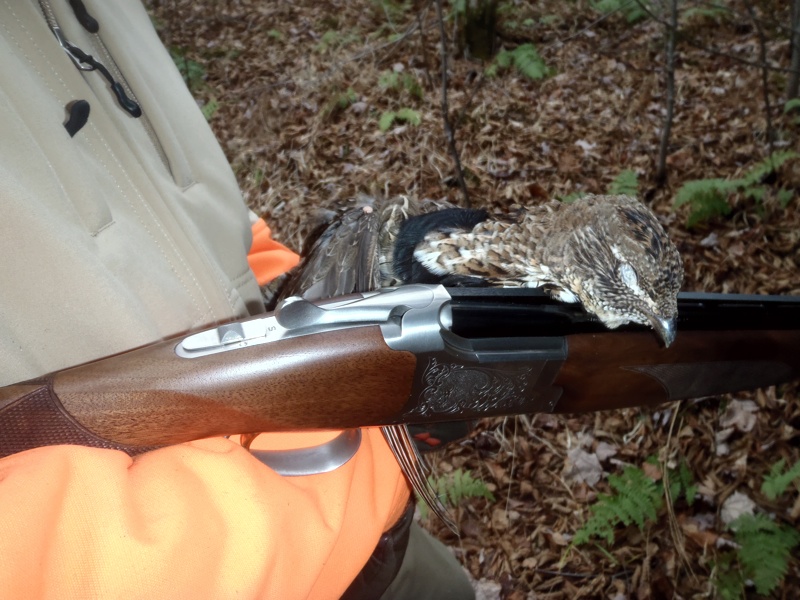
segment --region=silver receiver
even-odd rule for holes
[[[271,316],[257,317],[223,325],[187,336],[176,345],[175,353],[184,358],[194,358],[291,338],[358,326],[379,325],[388,346],[393,349],[420,352],[440,350],[444,348],[440,331],[451,329],[452,319],[449,303],[451,298],[442,285],[414,285],[406,286],[353,295],[333,301],[312,302],[298,297],[291,297],[284,301]]]

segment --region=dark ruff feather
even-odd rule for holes
[[[395,274],[402,282],[425,283],[439,283],[443,277],[432,274],[414,259],[414,252],[416,248],[430,232],[435,231],[442,232],[471,231],[475,226],[488,218],[487,211],[470,209],[450,208],[409,218],[401,224],[395,245],[393,266]]]

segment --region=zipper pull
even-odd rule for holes
[[[49,25],[60,45],[78,69],[84,71],[99,71],[109,83],[112,92],[115,96],[120,106],[134,118],[140,117],[142,113],[141,107],[135,101],[128,97],[121,83],[116,81],[106,67],[101,63],[75,45],[68,41],[60,28],[56,25]]]
[[[98,33],[99,29],[99,24],[96,19],[89,14],[82,0],[69,0],[69,3],[72,8],[75,15],[80,24],[88,31],[91,33]]]

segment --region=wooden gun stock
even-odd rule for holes
[[[315,334],[236,351],[235,363],[228,354],[214,354],[187,360],[175,355],[176,340],[164,342],[63,371],[43,379],[0,388],[0,457],[42,445],[75,444],[119,449],[135,454],[158,447],[212,436],[251,432],[346,428],[389,420],[408,400],[416,362],[414,354],[388,349],[377,325]]]
[[[451,297],[441,287],[409,286],[355,301],[349,297],[321,307],[302,301],[287,304],[279,314],[237,322],[54,373],[41,379],[0,388],[0,457],[38,446],[69,443],[120,449],[134,455],[156,447],[213,436],[244,433],[333,429],[460,420],[534,412],[582,412],[658,404],[673,400],[703,397],[788,382],[800,377],[800,301],[699,297],[685,301],[683,327],[671,347],[663,348],[654,334],[647,330],[608,331],[563,310],[561,305],[504,305],[495,298],[477,299],[472,294],[449,314]],[[739,322],[742,330],[720,330],[728,322]],[[738,318],[707,318],[727,314]]]

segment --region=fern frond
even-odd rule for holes
[[[619,173],[614,179],[609,186],[608,193],[612,195],[621,195],[636,196],[638,192],[638,175],[633,169],[626,169]]]
[[[597,501],[591,508],[591,515],[582,528],[576,532],[573,541],[575,545],[585,543],[594,537],[605,539],[610,545],[614,540],[614,528],[620,524],[627,526],[635,523],[642,530],[647,522],[655,520],[663,502],[662,491],[659,485],[644,474],[643,470],[628,466],[621,475],[609,475],[609,484],[616,493],[612,495],[600,494]]]
[[[784,104],[784,108],[783,110],[784,114],[788,113],[795,109],[800,108],[800,98],[793,98],[789,100]]]
[[[404,121],[412,125],[416,126],[421,123],[421,117],[420,113],[410,108],[400,108],[396,113],[396,118],[399,120]]]
[[[698,490],[698,486],[692,483],[693,479],[691,470],[689,469],[685,460],[682,460],[677,471],[677,478],[680,483],[681,489],[688,504],[691,506],[695,500]]]
[[[392,125],[397,115],[394,111],[385,111],[381,116],[379,120],[379,128],[381,132],[387,131]]]
[[[634,23],[648,17],[648,15],[635,0],[600,0],[592,3],[592,7],[596,10],[604,14],[609,14],[617,12],[621,12],[625,17],[628,23]]]
[[[565,203],[570,203],[582,198],[589,194],[586,192],[574,192],[562,197],[558,197],[558,200]]]
[[[719,216],[725,216],[731,213],[731,208],[726,199],[727,195],[736,190],[735,182],[718,178],[716,179],[694,180],[686,182],[677,192],[674,204],[676,208],[686,204],[691,205],[691,210],[687,220],[687,226],[691,228],[698,224]]]
[[[788,569],[788,562],[794,547],[800,544],[800,533],[789,527],[782,527],[763,514],[745,515],[741,516],[731,523],[730,528],[734,531],[736,543],[740,546],[737,553],[740,564],[746,577],[752,580],[759,594],[769,594],[782,580]]]
[[[518,46],[512,53],[514,65],[520,73],[533,80],[542,79],[549,75],[550,71],[539,54],[535,46],[529,43]]]
[[[381,89],[394,89],[398,86],[399,78],[399,74],[393,71],[387,71],[380,72],[378,83]]]
[[[455,507],[459,505],[464,499],[481,497],[493,501],[496,499],[483,481],[479,479],[475,479],[469,471],[465,471],[459,468],[449,474],[438,477],[429,476],[428,480],[438,497],[445,503]]]
[[[770,472],[764,479],[760,490],[771,500],[775,500],[778,496],[782,495],[793,481],[800,478],[800,460],[789,469],[783,472],[785,464],[785,459],[780,459],[771,467]]]
[[[694,180],[686,183],[678,190],[674,202],[676,208],[688,203],[692,207],[687,223],[690,228],[701,222],[706,221],[718,216],[726,216],[732,211],[726,197],[739,191],[745,197],[754,199],[758,205],[762,204],[768,193],[768,188],[762,184],[764,179],[789,160],[800,158],[800,154],[793,151],[779,151],[750,168],[741,178],[729,180],[717,179]],[[778,191],[778,202],[785,207],[792,198]]]
[[[543,79],[551,74],[552,70],[546,65],[533,44],[527,43],[519,46],[513,50],[503,50],[496,55],[494,61],[486,70],[486,76],[491,77],[496,75],[499,69],[505,69],[509,68],[513,65],[519,72],[530,79],[535,80]]]
[[[750,168],[746,174],[739,180],[735,180],[741,182],[741,187],[747,188],[761,183],[764,178],[772,173],[788,161],[800,157],[799,153],[792,151],[780,151],[772,153],[769,157]]]

